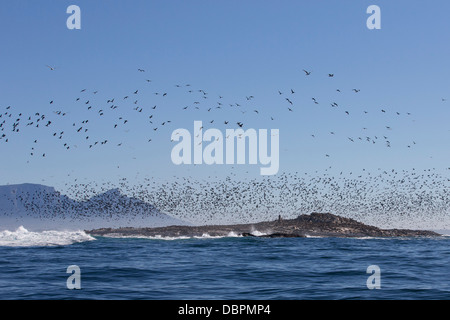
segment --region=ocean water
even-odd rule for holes
[[[217,238],[205,237],[190,239],[163,239],[90,237],[83,232],[30,232],[23,227],[15,231],[0,231],[0,299],[162,299],[166,300],[183,299],[248,299],[253,300],[298,299],[450,299],[450,237],[405,239],[283,238],[278,239],[231,237]],[[73,264],[80,268],[80,290],[67,289],[67,280],[71,275],[66,269]],[[379,266],[379,289],[369,289],[367,283],[372,274],[367,273],[367,268],[373,265]]]

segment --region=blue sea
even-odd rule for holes
[[[14,232],[0,234],[0,299],[162,299],[166,300],[229,299],[271,300],[282,299],[450,299],[450,237],[405,239],[288,238],[273,239],[261,238],[226,237],[222,238],[160,239],[91,237],[82,232],[66,234],[60,233],[33,233],[24,229]],[[67,272],[67,268],[73,265],[79,266],[79,290],[68,290],[67,280],[72,274]],[[379,289],[368,289],[368,278],[373,275],[367,272],[368,266],[379,266],[378,282]]]

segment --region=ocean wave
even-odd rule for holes
[[[32,232],[21,226],[15,231],[10,231],[6,230],[0,232],[0,246],[17,247],[28,247],[51,246],[61,246],[70,245],[76,243],[95,240],[95,238],[87,234],[83,231],[52,231]]]
[[[257,231],[259,230],[252,230],[251,234],[258,237],[259,236],[264,236],[268,234],[268,233]]]
[[[136,239],[159,240],[166,240],[170,241],[175,240],[200,239],[214,239],[227,238],[242,237],[242,235],[239,235],[234,232],[230,232],[226,235],[220,236],[214,236],[210,235],[207,233],[202,234],[202,236],[174,236],[176,237],[168,236],[157,235],[153,236],[135,235],[112,234],[106,234],[102,236],[108,238],[129,239]]]
[[[305,234],[305,237],[308,238],[325,238],[322,236],[316,236]]]

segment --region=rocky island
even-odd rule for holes
[[[132,227],[113,229],[109,228],[105,228],[86,231],[89,235],[96,236],[127,237],[200,237],[207,235],[212,237],[227,236],[231,234],[246,237],[282,238],[303,237],[433,237],[441,235],[432,231],[420,230],[394,229],[381,229],[374,226],[367,225],[352,219],[338,216],[330,213],[312,213],[308,215],[300,215],[294,219],[278,219],[274,221],[269,221],[247,224],[225,225],[187,226],[172,226],[152,228],[130,228]]]

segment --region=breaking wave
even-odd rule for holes
[[[243,237],[234,232],[230,232],[226,235],[220,236],[214,236],[210,235],[207,233],[202,234],[202,236],[176,236],[176,237],[156,235],[156,236],[133,235],[132,236],[119,234],[106,234],[102,236],[108,238],[132,239],[137,239],[160,240],[176,240],[199,239],[213,239],[226,238]]]
[[[32,232],[21,226],[15,231],[0,231],[0,246],[17,247],[28,247],[51,246],[61,246],[70,245],[76,243],[95,240],[95,238],[87,234],[83,231],[52,231]]]

